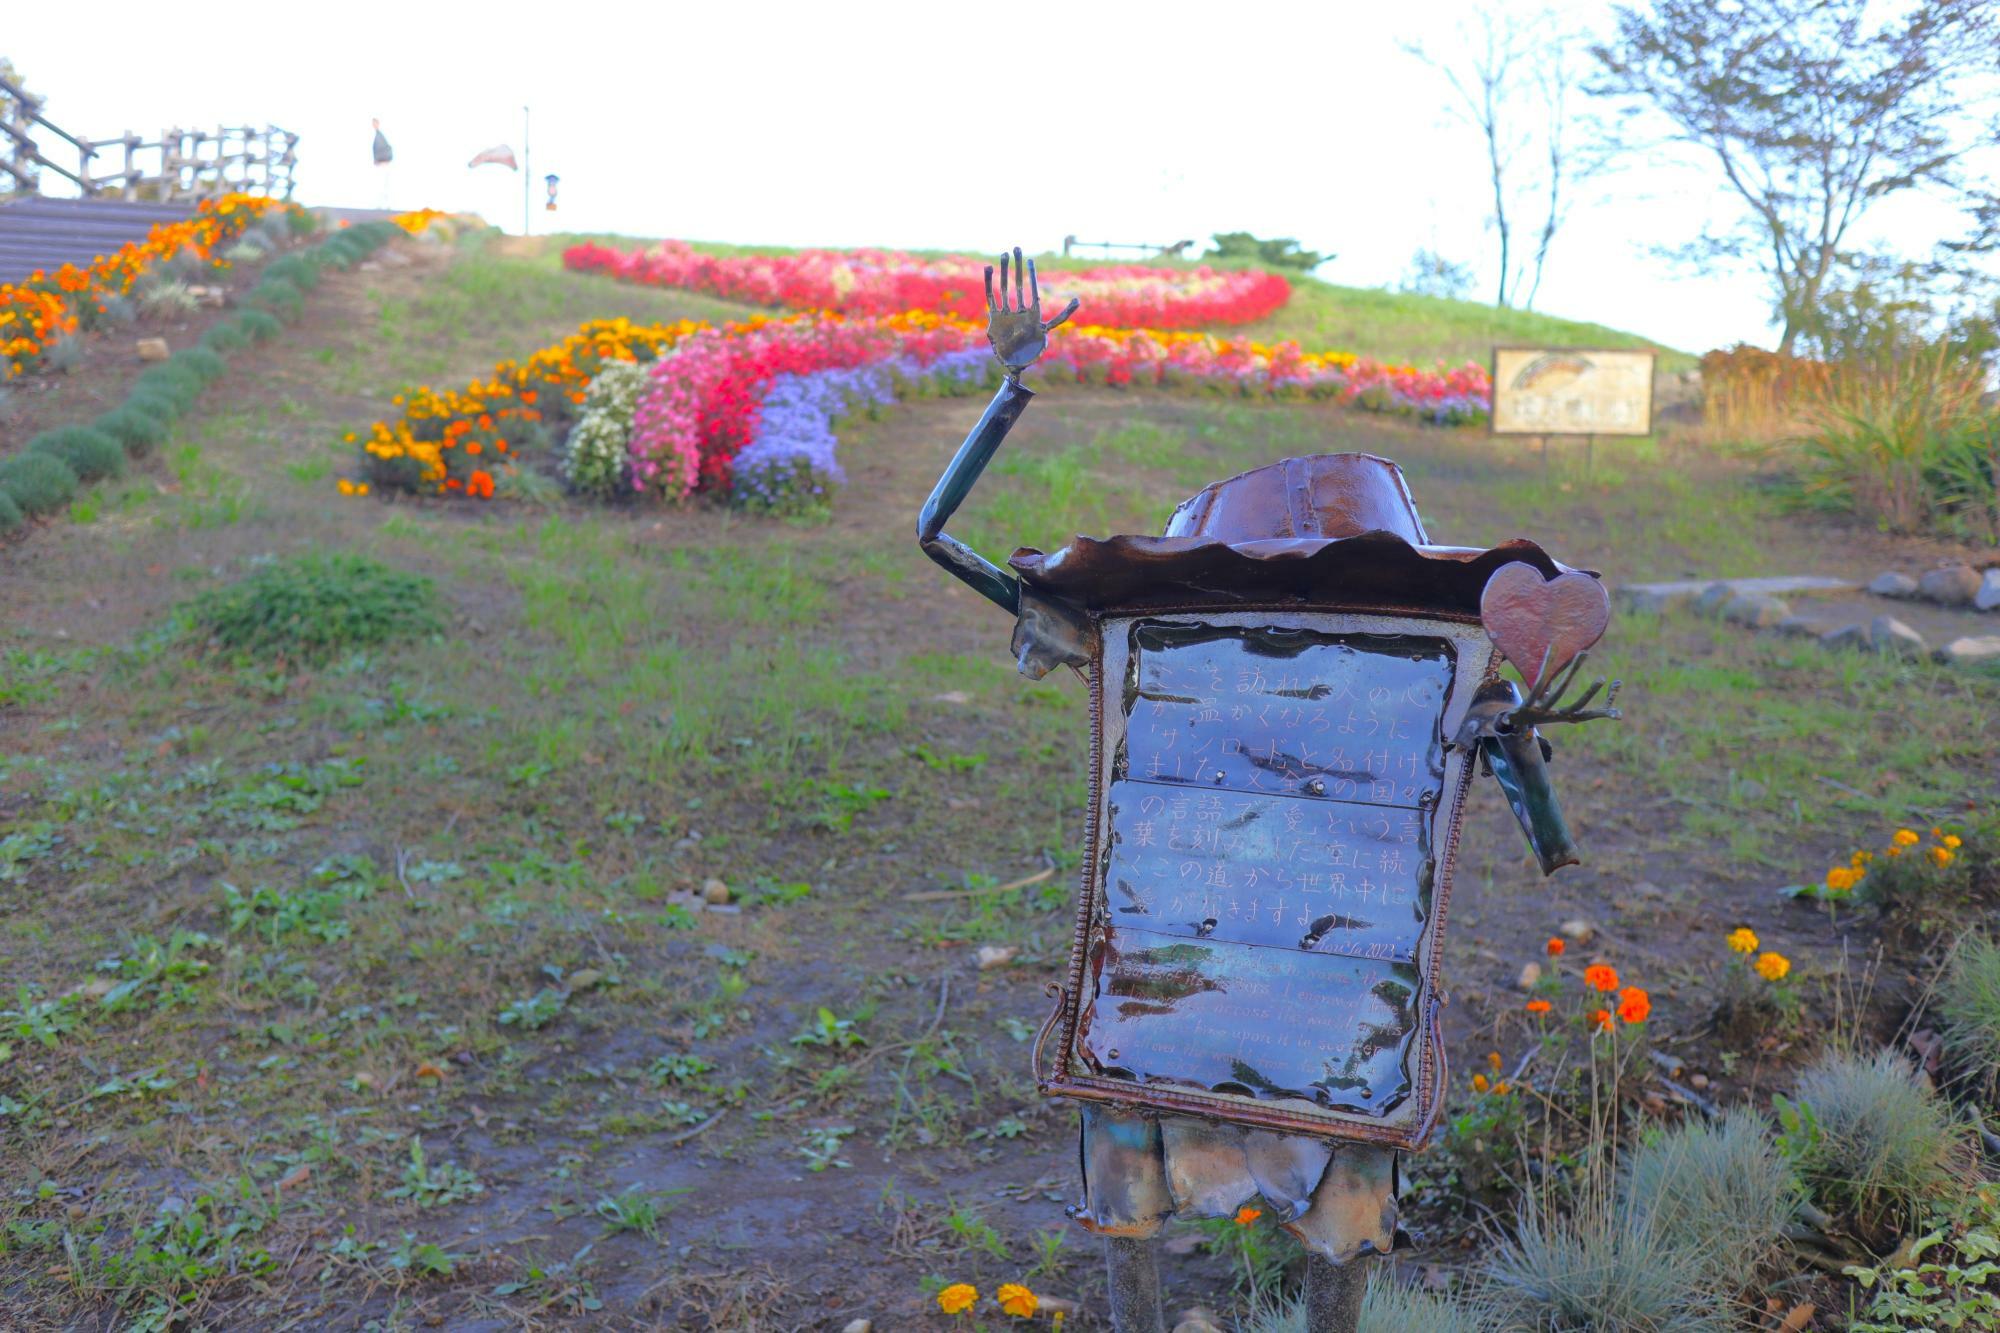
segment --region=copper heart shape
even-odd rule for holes
[[[1481,622],[1499,652],[1519,669],[1528,688],[1532,691],[1545,670],[1551,676],[1599,640],[1609,624],[1610,602],[1600,580],[1574,569],[1547,580],[1533,565],[1516,561],[1502,566],[1488,579],[1481,596]]]

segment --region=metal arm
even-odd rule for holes
[[[1021,613],[1020,581],[943,531],[943,526],[961,505],[1033,395],[1020,381],[1020,374],[1044,353],[1048,331],[1066,321],[1079,305],[1073,298],[1054,319],[1041,320],[1038,281],[1033,260],[1024,261],[1018,246],[1013,252],[1013,294],[1008,295],[1009,259],[1002,254],[997,297],[992,266],[985,270],[989,343],[1007,372],[1000,389],[943,474],[919,515],[917,534],[919,544],[931,559],[1010,614]]]
[[[1010,614],[1019,613],[1019,581],[942,530],[965,499],[1034,394],[1009,373],[979,421],[957,451],[921,511],[917,527],[918,543],[932,560]]]

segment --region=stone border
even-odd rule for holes
[[[1624,585],[1613,592],[1620,607],[1659,614],[1686,608],[1703,617],[1791,636],[1816,638],[1825,647],[1839,649],[1865,648],[1914,660],[1928,656],[1940,662],[1960,664],[2000,663],[2000,628],[1992,635],[1962,636],[1933,651],[1920,633],[1892,615],[1876,615],[1866,624],[1855,622],[1824,631],[1819,622],[1796,614],[1780,593],[1810,596],[1865,592],[1882,597],[1920,598],[1948,607],[1989,612],[2000,608],[2000,565],[1980,572],[1962,564],[1933,570],[1918,578],[1887,572],[1867,585],[1821,576],[1794,576]]]

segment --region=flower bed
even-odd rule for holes
[[[368,485],[489,499],[513,472],[524,441],[552,445],[566,431],[563,476],[572,489],[597,495],[650,494],[675,501],[701,491],[765,508],[818,504],[840,478],[832,422],[855,406],[874,407],[917,387],[953,389],[985,382],[996,374],[979,325],[912,312],[855,319],[827,313],[752,320],[718,327],[691,322],[643,327],[622,319],[587,323],[572,336],[461,390],[418,389],[395,400],[404,410],[399,420],[379,422],[362,439]],[[1234,342],[1196,333],[1086,326],[1054,336],[1038,375],[1114,387],[1218,392],[1241,396],[1322,399],[1444,423],[1483,419],[1489,390],[1481,367],[1428,371],[1339,353],[1307,354],[1294,345]]]
[[[985,260],[966,256],[925,257],[885,250],[805,251],[792,254],[725,256],[698,253],[682,241],[669,241],[629,252],[586,242],[564,252],[564,266],[577,271],[602,273],[622,281],[697,291],[750,304],[871,317],[919,310],[975,322],[985,320]],[[1121,328],[1188,329],[1249,323],[1269,316],[1289,300],[1290,285],[1282,276],[1259,270],[1177,269],[1139,264],[1042,271],[1043,302],[1053,311],[1075,296],[1098,324]]]
[[[81,328],[92,327],[106,312],[108,299],[128,294],[137,280],[155,265],[184,256],[215,263],[219,251],[268,214],[303,218],[303,211],[296,204],[249,195],[233,194],[200,202],[193,218],[154,225],[145,240],[129,243],[83,267],[66,263],[52,273],[38,271],[22,284],[0,284],[0,382],[31,370],[58,341]]]

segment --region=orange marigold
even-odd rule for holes
[[[1528,1001],[1525,1006],[1528,1013],[1541,1014],[1549,1012],[1553,1006],[1549,1001],[1542,999],[1534,999]]]
[[[1616,971],[1607,965],[1595,964],[1585,970],[1584,979],[1589,986],[1600,992],[1610,992],[1618,988],[1619,980]]]
[[[978,1300],[978,1290],[971,1285],[964,1283],[956,1283],[945,1287],[938,1292],[936,1300],[941,1310],[947,1314],[959,1314],[970,1308]]]
[[[1595,1010],[1590,1014],[1589,1019],[1591,1024],[1601,1030],[1609,1031],[1612,1027],[1612,1016],[1608,1010],[1600,1008]]]
[[[1546,944],[1546,952],[1550,957],[1560,956],[1565,952],[1566,944],[1560,937],[1550,937]]]
[[[1263,1210],[1245,1205],[1238,1210],[1234,1217],[1234,1222],[1240,1226],[1248,1226],[1259,1218]]]
[[[1650,1013],[1650,998],[1645,990],[1635,987],[1627,987],[1619,993],[1618,1014],[1625,1022],[1634,1024],[1645,1022]]]
[[[1003,1313],[1015,1318],[1032,1318],[1039,1306],[1039,1300],[1029,1288],[1016,1282],[1000,1285],[994,1295]]]

